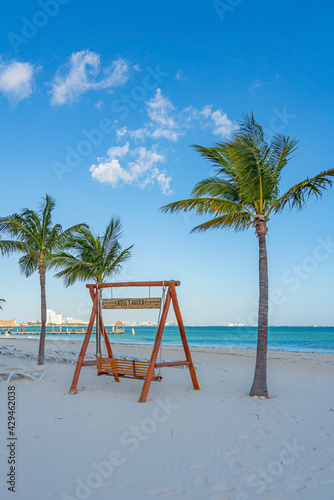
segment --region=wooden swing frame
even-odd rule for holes
[[[139,400],[139,402],[146,402],[151,382],[154,378],[154,372],[155,368],[179,366],[188,366],[194,390],[199,390],[199,386],[194,366],[192,360],[187,340],[176,292],[176,286],[180,285],[180,281],[153,281],[151,282],[133,282],[113,283],[87,284],[93,304],[91,315],[84,341],[79,355],[70,390],[70,393],[75,393],[82,366],[88,366],[97,365],[97,360],[90,360],[84,361],[84,359],[91,335],[94,323],[97,319],[100,330],[104,338],[108,354],[108,358],[114,359],[110,343],[103,322],[102,316],[99,311],[99,295],[98,291],[105,288],[132,287],[167,287],[166,297],[161,315],[149,364]],[[186,360],[182,361],[164,362],[157,362],[158,353],[161,345],[162,337],[167,317],[171,303],[172,303],[179,329]],[[115,381],[119,382],[117,370],[113,374]]]

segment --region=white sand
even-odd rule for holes
[[[188,369],[168,368],[163,369],[163,382],[152,382],[147,404],[137,403],[143,382],[123,379],[118,385],[111,377],[96,377],[96,367],[83,367],[76,396],[68,393],[74,370],[74,365],[46,363],[46,376],[42,381],[15,380],[17,396],[17,485],[15,494],[8,492],[5,475],[8,471],[7,456],[7,384],[0,384],[1,412],[0,459],[0,497],[21,500],[55,498],[59,499],[138,500],[171,498],[185,500],[207,499],[232,500],[332,500],[334,496],[334,412],[333,355],[278,352],[270,352],[268,380],[271,397],[268,401],[251,398],[246,394],[252,383],[255,351],[192,348],[194,361],[204,363],[196,370],[201,391],[193,391]],[[114,349],[116,354],[150,355],[150,346],[119,346]],[[36,351],[38,340],[0,339],[1,344],[15,344],[18,348]],[[164,358],[183,359],[181,348],[164,347]],[[13,366],[33,366],[31,361],[1,357],[0,362]],[[80,343],[56,341],[56,346],[65,349],[79,349]]]

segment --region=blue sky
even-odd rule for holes
[[[37,208],[40,198],[48,192],[58,201],[53,219],[65,227],[84,221],[97,231],[103,231],[112,214],[120,215],[124,228],[123,245],[134,244],[132,259],[125,265],[121,280],[179,279],[182,284],[179,290],[181,308],[186,324],[256,323],[258,288],[258,248],[253,229],[236,234],[231,231],[214,231],[199,235],[188,235],[198,220],[194,215],[164,215],[157,209],[168,202],[188,197],[194,184],[211,173],[209,166],[188,146],[195,143],[208,146],[225,138],[235,127],[242,113],[253,111],[269,137],[276,132],[297,137],[301,143],[298,152],[287,168],[282,180],[282,190],[304,178],[333,167],[332,141],[333,131],[333,6],[327,3],[326,11],[309,0],[304,3],[248,1],[122,2],[63,0],[2,2],[5,14],[0,19],[1,194],[0,215],[8,215],[24,207]],[[334,231],[332,219],[334,192],[328,191],[320,202],[311,200],[306,210],[273,217],[269,224],[268,243],[271,306],[270,323],[286,325],[333,324]],[[1,318],[23,320],[40,318],[38,275],[27,279],[19,275],[17,256],[1,259],[1,296],[7,300]],[[49,273],[47,280],[47,306],[67,316],[87,318],[90,306],[85,287],[79,284],[67,289]],[[138,319],[154,320],[156,315],[151,312],[140,312]]]

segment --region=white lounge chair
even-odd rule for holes
[[[33,370],[20,367],[0,367],[0,379],[2,382],[9,383],[12,377],[15,376],[26,377],[31,379],[35,381],[43,378],[45,374],[45,370]]]

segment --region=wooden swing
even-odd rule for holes
[[[113,376],[116,382],[120,382],[119,377],[144,380],[143,386],[139,402],[146,402],[147,396],[151,382],[155,380],[161,381],[160,368],[175,366],[188,366],[194,389],[199,390],[199,387],[186,336],[177,298],[175,287],[180,285],[179,281],[155,282],[106,283],[86,285],[89,290],[93,305],[89,323],[84,341],[81,349],[70,389],[70,393],[76,392],[77,384],[82,366],[98,365],[98,376],[103,374]],[[101,309],[145,309],[160,308],[159,318],[155,341],[150,361],[130,360],[114,358],[102,318]],[[163,333],[171,301],[172,302],[175,313],[186,358],[184,361],[167,362],[157,361]],[[117,299],[101,299],[101,289],[115,287],[162,287],[164,302],[159,298]],[[97,325],[96,332],[97,360],[84,361],[85,356],[95,320]],[[108,355],[105,359],[101,355],[100,331],[103,335]],[[157,368],[160,373],[155,373]]]

